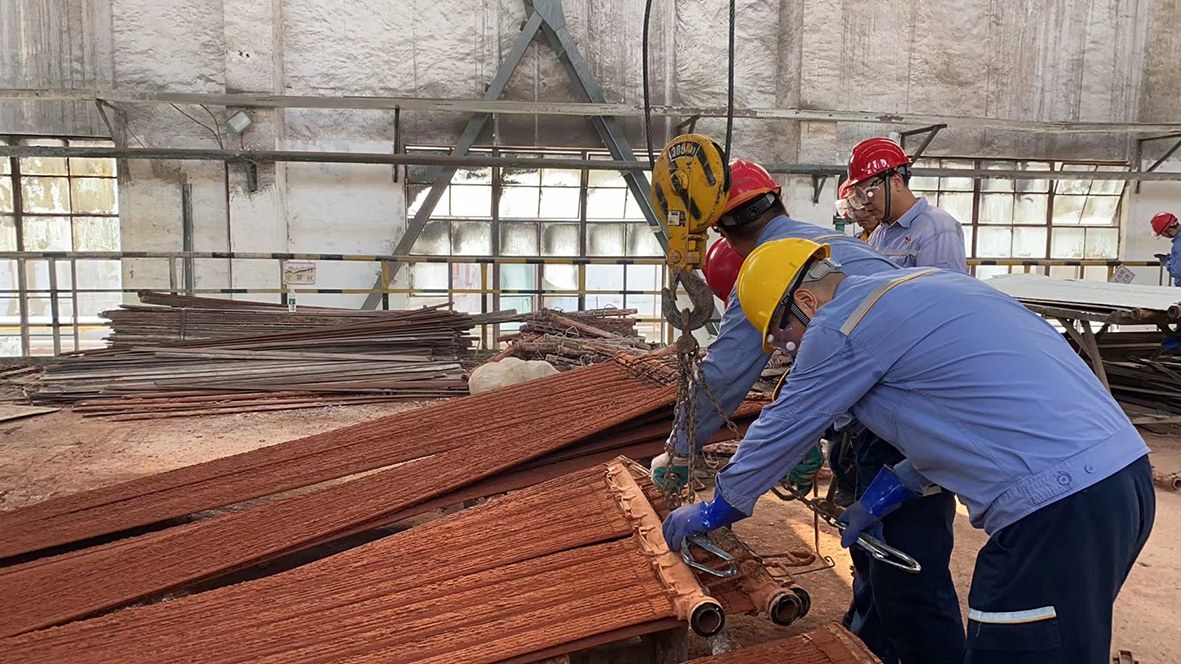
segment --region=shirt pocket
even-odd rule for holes
[[[882,253],[890,260],[899,266],[904,268],[915,267],[917,263],[917,252],[912,250],[898,249],[885,249]]]

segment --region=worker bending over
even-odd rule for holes
[[[781,188],[764,168],[754,162],[736,159],[730,162],[730,187],[726,206],[715,228],[738,257],[744,257],[766,242],[788,238],[805,238],[831,242],[832,250],[850,274],[870,274],[897,269],[888,259],[853,238],[822,227],[794,220],[787,215],[780,197]],[[770,350],[764,350],[762,335],[748,322],[737,297],[731,296],[723,316],[718,336],[710,345],[702,364],[705,383],[728,415],[738,407],[759,378],[770,358]],[[683,431],[674,431],[676,453],[666,465],[655,465],[653,475],[659,485],[666,486],[665,472],[672,473],[671,487],[678,490],[688,480],[688,448]],[[692,400],[698,405],[695,447],[699,450],[723,424],[722,417],[703,394]],[[728,256],[725,251],[714,256]]]
[[[1158,254],[1162,259],[1163,265],[1169,274],[1172,285],[1181,287],[1181,240],[1181,226],[1176,215],[1169,212],[1160,212],[1153,217],[1150,223],[1154,234],[1159,237],[1163,236],[1172,240],[1170,253],[1166,255]]]
[[[909,188],[911,162],[899,145],[886,138],[870,138],[853,147],[848,166],[850,192],[846,199],[854,210],[866,209],[881,222],[867,239],[870,245],[904,268],[929,266],[968,273],[963,233],[960,223],[949,213],[929,204],[925,198],[916,197]]]
[[[671,548],[679,549],[684,537],[731,524],[751,514],[757,499],[795,465],[823,430],[849,409],[868,427],[895,442],[908,461],[881,472],[861,498],[843,513],[845,547],[925,489],[925,477],[954,492],[968,508],[971,522],[991,536],[977,557],[970,593],[966,663],[979,664],[1061,661],[1076,664],[1108,663],[1113,603],[1152,527],[1155,505],[1147,448],[1134,426],[1078,355],[1054,328],[1010,297],[966,275],[941,270],[911,269],[865,276],[846,276],[826,246],[804,240],[781,240],[760,246],[744,261],[736,292],[751,324],[772,347],[798,347],[794,368],[781,393],[753,424],[730,463],[718,473],[714,499],[681,507],[666,519],[663,532]]]
[[[948,566],[953,540],[954,497],[944,492],[916,502],[890,518],[887,527],[898,543],[921,563],[924,571],[916,577],[890,568],[878,572],[859,551],[852,554],[864,581],[876,577],[885,591],[876,593],[859,581],[849,628],[885,663],[938,664],[962,660],[965,638],[958,600]],[[716,294],[731,292],[732,286],[721,285],[727,273],[736,275],[743,258],[767,242],[788,238],[826,241],[848,274],[865,275],[898,271],[890,261],[854,238],[788,217],[780,198],[780,188],[761,165],[738,159],[731,162],[731,185],[727,205],[716,227],[723,239],[712,246],[705,274]],[[770,357],[761,333],[749,323],[738,298],[730,295],[717,339],[711,343],[701,366],[705,382],[727,414],[733,412],[759,378]],[[895,463],[903,458],[895,448],[867,432],[859,434],[853,456],[858,462],[857,474],[863,491],[884,462]],[[653,462],[653,478],[659,485],[679,489],[688,477],[688,447],[682,430],[674,431],[676,453],[672,459]],[[799,464],[780,475],[801,490],[809,489],[823,460],[815,444],[822,437],[819,432]],[[708,398],[698,395],[695,444],[699,450],[722,425],[722,418]]]

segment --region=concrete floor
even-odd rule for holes
[[[0,424],[0,510],[14,509],[55,497],[240,452],[398,412],[415,406],[411,404],[379,404],[272,413],[132,422],[109,422],[83,418],[66,411]],[[1181,660],[1181,626],[1174,617],[1181,613],[1181,543],[1175,533],[1181,532],[1181,494],[1157,490],[1158,510],[1154,532],[1116,604],[1113,648],[1131,650],[1143,664],[1168,664]],[[797,582],[812,594],[812,614],[786,630],[775,627],[761,617],[731,617],[729,635],[740,643],[747,644],[798,633],[839,619],[848,603],[851,583],[848,560],[831,529],[820,527],[820,550],[835,560],[835,567],[799,576]],[[754,516],[734,529],[760,553],[811,548],[814,538],[811,514],[800,506],[764,496]],[[951,565],[964,612],[976,553],[986,540],[984,533],[971,527],[962,508],[956,523],[956,549]],[[1181,471],[1181,430],[1163,434],[1147,432],[1154,465],[1164,473]],[[707,643],[694,639],[693,654],[708,653]]]

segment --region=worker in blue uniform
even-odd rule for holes
[[[890,534],[923,565],[923,572],[916,577],[891,568],[878,571],[861,551],[851,552],[857,573],[849,627],[886,664],[902,661],[918,664],[940,664],[962,660],[965,638],[958,600],[948,566],[953,540],[954,497],[947,492],[917,501],[886,521]],[[780,187],[759,164],[735,159],[731,164],[731,182],[726,209],[716,227],[737,253],[744,257],[766,242],[788,237],[827,241],[848,274],[863,275],[897,271],[892,263],[857,239],[787,217],[779,197]],[[730,297],[717,339],[710,345],[701,366],[705,382],[727,414],[734,411],[758,379],[770,357],[760,333],[749,324],[738,297]],[[883,463],[897,463],[902,457],[893,446],[880,441],[871,431],[858,434],[853,454],[857,461],[860,488],[864,490]],[[653,462],[653,477],[658,484],[666,487],[666,473],[673,473],[671,488],[678,489],[688,477],[688,446],[683,431],[676,430],[675,456]],[[699,395],[695,444],[698,450],[722,426],[722,417],[709,399]],[[786,472],[787,480],[801,490],[809,489],[823,460],[815,445],[811,446],[801,463]],[[878,582],[886,592],[874,592],[871,577],[881,577]],[[905,583],[896,583],[897,576],[905,576]]]
[[[1058,331],[1012,298],[966,275],[925,267],[865,276],[846,276],[826,245],[790,238],[759,246],[744,262],[736,290],[748,319],[771,347],[796,350],[795,365],[781,393],[751,427],[731,462],[719,472],[713,499],[680,507],[665,520],[664,537],[677,550],[685,537],[731,524],[751,514],[758,498],[796,464],[821,431],[846,411],[899,447],[908,460],[881,472],[858,502],[842,513],[842,545],[854,545],[860,533],[877,531],[886,516],[923,493],[931,481],[954,492],[967,507],[971,522],[991,536],[977,557],[970,593],[966,662],[971,664],[1057,662],[1104,664],[1109,661],[1113,601],[1151,531],[1155,500],[1145,443],[1116,402]]]
[[[924,571],[917,579],[896,567],[877,561],[860,549],[850,552],[856,572],[855,581],[868,579],[872,590],[872,607],[866,607],[864,598],[855,591],[849,614],[851,626],[863,633],[885,633],[894,647],[894,654],[904,662],[954,663],[962,661],[965,649],[964,626],[949,566],[954,544],[955,497],[935,486],[924,499],[908,503],[883,521],[883,537],[889,545],[910,552],[922,564]],[[961,224],[947,212],[931,206],[908,189],[911,161],[898,144],[886,138],[870,138],[856,145],[850,153],[845,194],[837,204],[855,217],[868,215],[878,221],[866,241],[901,267],[934,267],[968,273]],[[866,427],[853,437],[858,499],[884,467],[893,466],[905,459],[895,446]]]
[[[765,169],[753,162],[735,158],[730,165],[731,182],[726,207],[715,227],[735,252],[744,257],[765,242],[787,238],[804,238],[830,242],[834,252],[850,274],[869,274],[897,269],[890,261],[855,239],[825,228],[792,219],[787,215],[780,197],[780,187]],[[710,345],[701,366],[706,383],[726,413],[732,413],[747,395],[768,363],[771,354],[763,348],[761,335],[748,322],[737,297],[731,297],[724,313],[718,336]],[[694,399],[698,406],[695,444],[699,449],[723,424],[722,417],[706,397]],[[654,478],[663,486],[665,470],[674,474],[674,488],[679,488],[687,478],[688,445],[682,431],[675,431],[678,453],[667,465],[655,468]]]
[[[1170,212],[1158,212],[1151,220],[1150,224],[1155,236],[1171,238],[1171,252],[1166,255],[1157,255],[1162,258],[1162,263],[1169,275],[1171,284],[1175,286],[1181,286],[1181,238],[1181,226],[1176,215]]]
[[[846,199],[854,210],[868,209],[880,222],[868,238],[868,243],[903,268],[931,266],[968,273],[962,226],[953,216],[941,209],[930,205],[925,198],[916,197],[909,188],[911,161],[898,144],[886,138],[870,138],[853,147],[848,167],[850,192]]]

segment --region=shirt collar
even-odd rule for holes
[[[915,219],[929,208],[929,203],[924,197],[920,197],[913,206],[902,215],[895,223],[904,228],[909,228]]]
[[[758,240],[758,244],[762,244],[767,242],[772,234],[777,232],[779,228],[787,222],[788,218],[786,215],[779,215],[769,220],[760,233]]]

